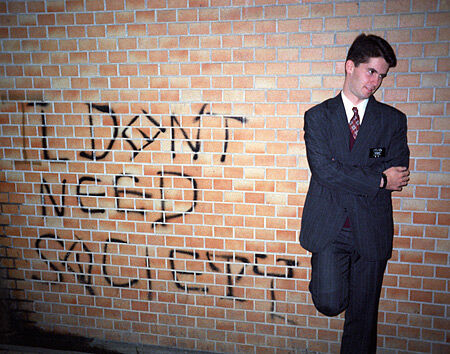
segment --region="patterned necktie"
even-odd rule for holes
[[[353,107],[352,111],[353,109],[354,114],[352,118],[349,123],[350,130],[352,135],[354,139],[356,139],[360,125],[360,120],[358,112],[358,109],[355,107]]]

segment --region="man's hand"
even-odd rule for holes
[[[401,191],[404,186],[408,185],[410,172],[406,167],[398,166],[393,166],[384,171],[387,178],[387,182],[385,188],[385,189],[395,191]],[[383,180],[381,180],[380,186],[382,186]]]

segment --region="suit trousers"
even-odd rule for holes
[[[375,353],[377,344],[377,330],[378,308],[384,272],[386,267],[387,260],[368,260],[360,256],[355,248],[355,244],[351,229],[343,228],[335,240],[318,253],[313,253],[311,260],[312,272],[309,287],[313,301],[318,311],[328,316],[336,316],[345,310],[345,319],[341,345],[341,354],[347,353],[358,354]]]

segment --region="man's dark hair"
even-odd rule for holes
[[[368,62],[372,58],[379,57],[383,57],[390,67],[395,67],[397,63],[396,56],[393,49],[389,43],[381,37],[371,34],[367,35],[363,33],[356,37],[348,52],[346,60],[352,60],[357,67],[359,64]]]

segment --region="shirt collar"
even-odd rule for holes
[[[341,91],[341,95],[342,99],[345,109],[348,122],[350,122],[350,121],[353,116],[353,112],[352,110],[355,105],[347,98],[343,92],[344,91]],[[368,103],[368,99],[365,99],[356,106],[358,110],[358,112],[360,119],[360,123],[362,122],[366,108]]]

